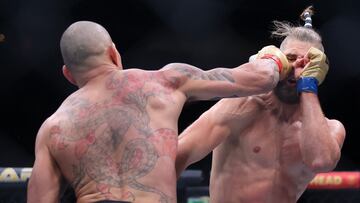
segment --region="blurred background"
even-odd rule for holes
[[[301,23],[299,16],[305,7],[311,5],[315,7],[316,13],[313,17],[313,26],[322,35],[326,53],[330,60],[330,70],[325,81],[320,87],[319,94],[324,113],[327,117],[340,120],[345,126],[347,135],[342,151],[342,156],[336,170],[357,171],[360,167],[359,139],[360,129],[360,84],[360,60],[358,56],[360,44],[360,4],[355,0],[330,1],[324,0],[310,1],[298,0],[294,1],[212,0],[107,0],[100,1],[90,0],[37,0],[33,1],[23,0],[0,0],[0,7],[0,103],[0,151],[0,167],[32,167],[34,159],[34,146],[36,134],[42,122],[55,111],[64,99],[76,89],[61,74],[62,61],[59,46],[60,37],[65,29],[72,23],[79,20],[88,20],[100,23],[108,30],[121,54],[125,69],[134,67],[150,70],[159,69],[170,62],[182,62],[191,64],[203,69],[219,67],[234,67],[247,62],[248,58],[264,46],[271,44],[279,45],[278,41],[270,38],[271,22],[274,20],[289,21],[295,24]],[[180,132],[195,120],[200,114],[211,106],[215,102],[192,102],[186,104],[179,121]],[[202,169],[206,184],[211,161],[211,154],[203,160],[191,166],[190,169]]]

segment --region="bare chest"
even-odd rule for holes
[[[287,168],[302,162],[300,147],[301,125],[300,121],[289,123],[280,122],[274,118],[264,117],[254,122],[249,127],[232,137],[237,145],[234,151],[240,157],[248,163],[257,166],[267,168]]]

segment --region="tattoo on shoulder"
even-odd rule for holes
[[[231,71],[225,68],[218,68],[208,71],[203,71],[199,69],[191,67],[176,67],[175,70],[179,72],[181,74],[185,76],[194,80],[204,80],[223,81],[227,81],[232,83],[236,82],[235,81],[232,75]]]

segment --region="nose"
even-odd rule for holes
[[[292,65],[292,69],[293,71],[292,73],[296,79],[297,78],[301,76],[300,75],[303,70],[305,66],[309,61],[306,57],[298,57],[297,59],[293,61],[291,65]]]
[[[298,57],[292,64],[292,65],[294,69],[299,69],[300,67],[300,69],[304,68],[304,67],[308,62],[308,60],[304,57]]]

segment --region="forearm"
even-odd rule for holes
[[[269,59],[258,59],[250,62],[239,67],[242,72],[237,74],[237,80],[238,84],[243,85],[245,90],[246,95],[243,96],[250,96],[256,94],[260,94],[268,92],[272,90],[276,86],[279,81],[279,69],[277,64],[273,60]]]
[[[269,59],[259,59],[243,64],[237,67],[230,69],[226,69],[227,72],[228,70],[232,79],[230,83],[218,88],[214,93],[223,95],[219,97],[243,97],[266,93],[272,90],[277,84],[279,80],[279,73],[277,65],[273,60]],[[220,69],[215,69],[206,72],[208,75],[212,75]],[[205,87],[209,92],[211,85],[207,85],[203,87]]]
[[[332,170],[335,166],[339,158],[340,154],[340,150],[338,145],[334,138],[331,135],[330,128],[328,124],[327,120],[324,116],[322,111],[320,105],[317,95],[313,93],[302,92],[300,97],[301,101],[300,103],[302,112],[302,134],[300,140],[300,145],[303,159],[304,163],[308,166],[315,172],[319,172]]]

